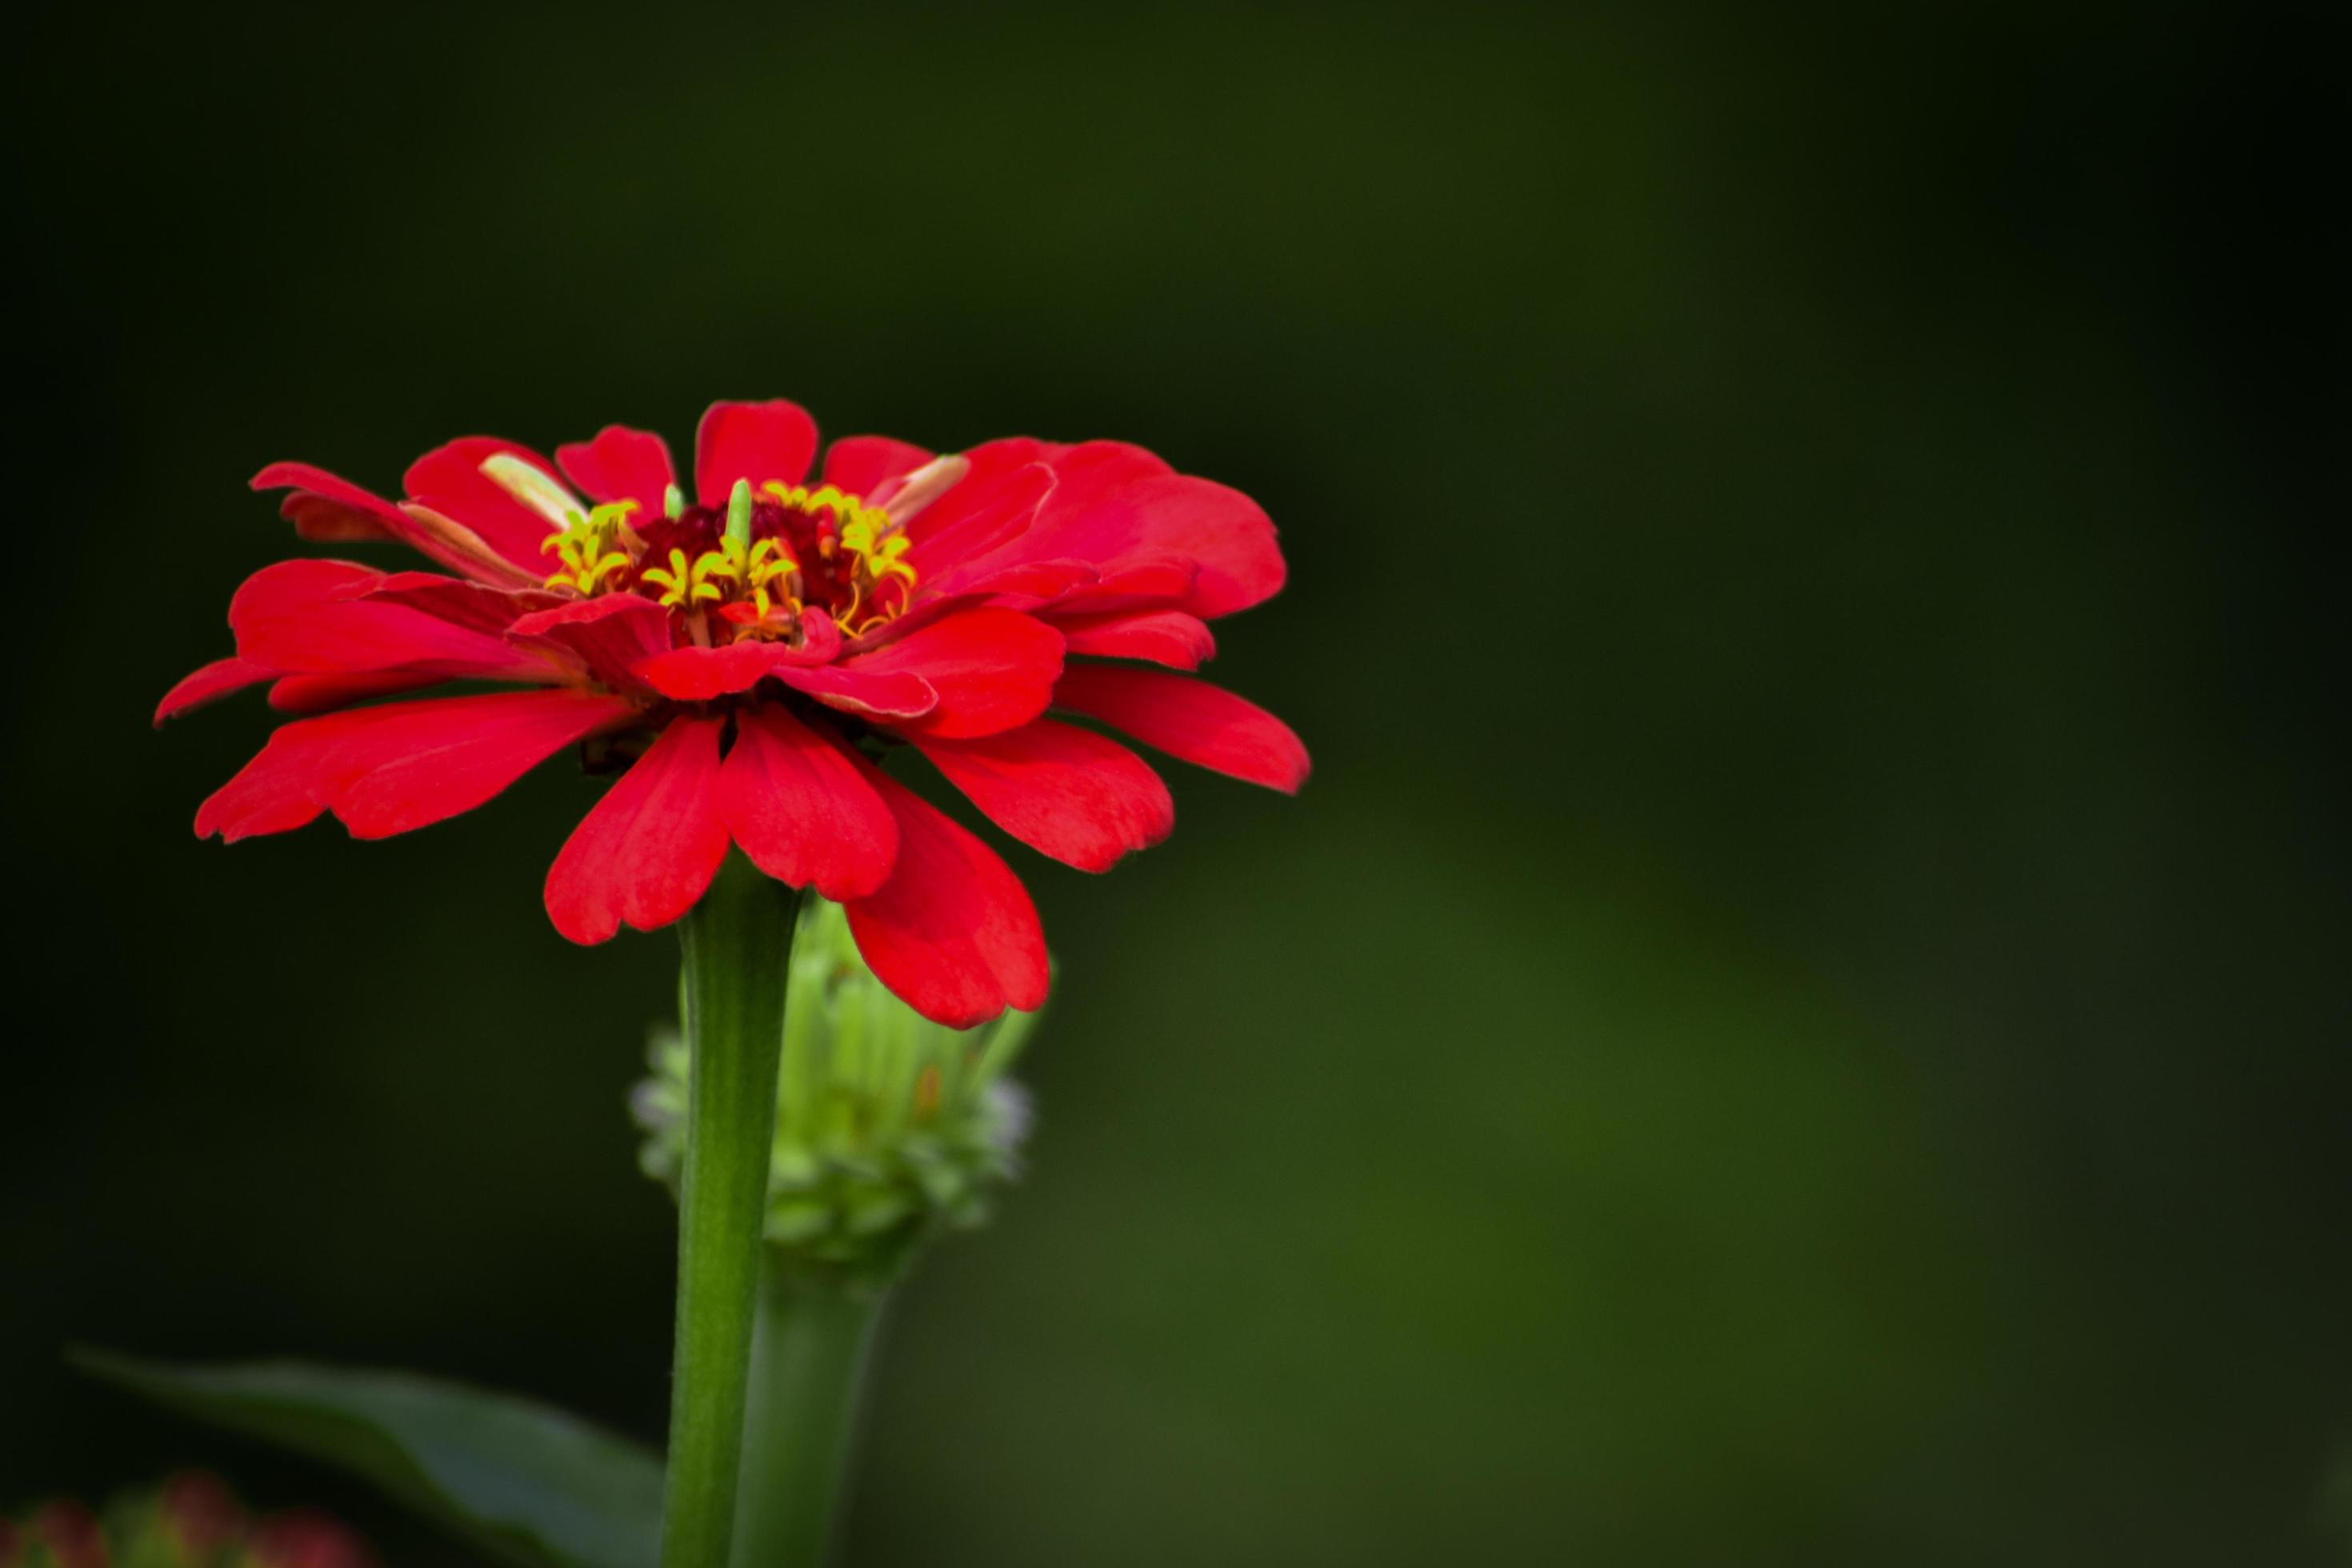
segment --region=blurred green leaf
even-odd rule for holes
[[[83,1350],[70,1355],[79,1368],[175,1411],[289,1447],[352,1472],[510,1563],[572,1568],[650,1568],[656,1559],[663,1474],[658,1456],[550,1406],[405,1373],[344,1370],[286,1362],[182,1367]]]

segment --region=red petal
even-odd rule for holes
[[[900,847],[890,877],[874,895],[845,904],[851,931],[866,962],[886,985],[927,1018],[955,1027],[970,1027],[1012,1008],[1033,1009],[1043,1003],[1048,987],[1046,952],[1034,905],[1018,879],[985,844],[877,769],[866,773],[898,822]]]
[[[791,668],[824,665],[839,647],[838,637],[812,635],[803,647],[777,642],[740,641],[719,647],[688,647],[673,648],[637,660],[632,668],[635,678],[666,696],[680,700],[703,701],[726,694],[749,690],[765,677]],[[924,708],[929,706],[928,693],[921,693]]]
[[[1068,653],[1145,660],[1191,671],[1215,655],[1214,636],[1203,622],[1181,611],[1160,610],[1085,616],[1055,617],[1052,622],[1064,636]]]
[[[887,507],[884,489],[931,460],[932,454],[919,447],[884,437],[862,436],[838,439],[827,448],[822,472],[823,481],[843,491]]]
[[[748,479],[755,489],[772,481],[794,487],[806,476],[819,439],[814,419],[795,403],[779,399],[760,403],[718,402],[706,410],[697,433],[697,499],[702,506],[723,507],[738,479]]]
[[[399,509],[417,533],[413,542],[421,552],[478,580],[504,588],[537,589],[543,584],[545,559],[521,565],[503,555],[471,529],[425,505],[404,501]]]
[[[165,721],[269,678],[273,670],[234,656],[207,663],[175,684],[160,702],[154,713],[153,723],[159,728]]]
[[[1188,557],[1199,564],[1199,574],[1183,607],[1205,620],[1229,615],[1264,601],[1280,589],[1287,574],[1272,521],[1256,503],[1239,491],[1204,479],[1171,475],[1132,485],[1111,495],[1087,521],[1091,529],[1108,534],[1128,531],[1144,549]]]
[[[1311,766],[1306,749],[1286,724],[1244,700],[1199,679],[1154,671],[1103,666],[1070,666],[1053,694],[1054,706],[1091,716],[1181,760],[1294,795],[1306,780]]]
[[[274,563],[250,574],[233,594],[229,608],[229,624],[234,627],[241,618],[269,618],[282,616],[344,597],[385,580],[386,574],[373,567],[355,563],[328,559],[302,558]]]
[[[356,710],[281,725],[258,755],[201,806],[194,824],[199,837],[219,831],[226,840],[299,827],[331,807],[357,837],[381,837],[425,825],[480,805],[557,749],[633,718],[638,708],[627,700],[565,689],[436,699]]]
[[[566,476],[593,500],[600,503],[632,500],[638,504],[637,518],[658,518],[664,514],[667,488],[676,481],[675,470],[666,441],[657,434],[614,425],[606,426],[590,442],[559,446],[555,458]]]
[[[677,921],[699,899],[725,858],[730,837],[718,807],[721,719],[682,718],[675,721],[582,821],[561,849],[545,885],[545,905],[559,931],[576,943],[599,943],[614,935],[622,922],[647,931]]]
[[[1053,468],[1058,484],[1024,536],[984,557],[990,566],[1047,558],[1091,562],[1107,572],[1142,557],[1178,557],[1198,568],[1181,607],[1204,618],[1214,618],[1259,602],[1280,588],[1286,572],[1272,524],[1256,504],[1239,492],[1206,479],[1175,474],[1163,461],[1140,448],[1112,442],[1090,442],[1066,448],[1031,443],[992,443],[971,453],[979,472],[982,454],[1007,447],[1006,457],[1026,455]]]
[[[1174,806],[1165,784],[1152,769],[1130,751],[1104,736],[1053,721],[1037,721],[1014,731],[974,740],[949,741],[917,735],[913,743],[992,822],[1031,847],[1085,871],[1107,871],[1123,854],[1161,842],[1173,827]]]
[[[545,674],[497,638],[401,604],[374,602],[361,596],[387,581],[383,574],[348,563],[299,559],[276,563],[252,574],[232,598],[228,622],[236,634],[239,656],[279,673],[344,673],[408,667],[449,678],[472,676],[533,679]]]
[[[919,676],[936,694],[938,703],[922,720],[925,732],[953,738],[989,734],[1024,724],[1044,711],[1062,667],[1062,638],[1053,628],[1018,611],[981,607],[949,616],[901,639],[845,661],[838,669],[861,676],[897,672]]]
[[[670,647],[669,612],[655,601],[632,594],[611,594],[597,598],[574,601],[517,619],[505,634],[512,643],[584,668],[596,680],[617,689],[638,689],[644,683],[632,672],[642,660]]]
[[[279,507],[303,538],[318,540],[360,540],[395,537],[440,564],[486,581],[535,584],[545,573],[541,567],[525,573],[499,556],[477,536],[445,519],[416,518],[399,507],[323,469],[299,463],[277,463],[264,468],[249,482],[256,490],[298,486]]]
[[[267,697],[271,710],[294,716],[321,713],[369,699],[438,685],[449,678],[437,673],[394,670],[348,675],[294,675],[276,680]]]
[[[371,602],[394,604],[423,612],[447,623],[492,635],[503,635],[520,616],[567,603],[560,595],[539,589],[513,589],[425,572],[411,571],[386,574],[361,595]]]
[[[779,667],[772,671],[781,681],[840,710],[891,721],[912,721],[930,712],[938,704],[937,695],[923,678],[902,671],[859,670],[839,664],[808,668]]]
[[[934,593],[957,593],[961,563],[985,558],[1025,535],[1055,489],[1057,481],[1052,468],[1034,462],[999,475],[968,475],[918,515],[908,530],[912,547],[909,559],[919,563],[919,569],[941,579],[931,585]]]
[[[1134,613],[1170,608],[1190,598],[1199,570],[1193,562],[1170,556],[1155,556],[1146,552],[1129,556],[1121,563],[1098,573],[1090,582],[1055,594],[1052,605],[1056,622],[1088,616]]]
[[[407,521],[392,502],[314,465],[281,461],[266,467],[248,482],[256,491],[298,486],[281,505],[281,514],[295,523],[299,535],[314,541],[337,541],[404,537],[411,531]]]
[[[898,851],[897,822],[856,762],[840,746],[777,706],[764,706],[739,710],[735,742],[724,760],[719,786],[720,811],[735,841],[762,871],[794,887],[814,884],[822,895],[838,901],[872,894],[887,879]]]
[[[908,530],[922,571],[936,576],[946,568],[1005,543],[1028,531],[1041,504],[1057,482],[1054,464],[1072,449],[1024,437],[986,442],[961,454],[967,467],[963,477],[922,512]],[[985,519],[989,527],[970,526]],[[1016,516],[1003,516],[1009,505]]]
[[[523,459],[541,470],[559,489],[566,487],[547,460],[527,447],[496,437],[468,437],[456,439],[419,458],[407,470],[403,483],[411,500],[472,531],[509,563],[539,579],[548,569],[542,541],[562,526],[515,498],[505,487],[480,470],[482,462],[501,453]]]

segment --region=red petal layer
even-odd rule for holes
[[[555,750],[625,721],[639,710],[627,700],[565,689],[446,698],[356,710],[286,724],[275,731],[260,753],[200,807],[194,826],[199,837],[218,831],[227,841],[299,827],[331,808],[359,838],[381,837],[419,826],[479,805]]]
[[[725,858],[730,836],[718,808],[721,719],[682,718],[673,721],[640,760],[618,780],[569,837],[551,869],[545,889],[545,904],[557,930],[574,942],[595,943],[611,938],[623,921],[639,930],[655,930],[681,917],[699,899]]]
[[[480,580],[512,586],[536,586],[546,569],[534,562],[528,570],[506,560],[473,531],[433,512],[414,513],[322,469],[299,463],[277,463],[264,468],[249,482],[255,490],[299,486],[281,504],[281,514],[292,521],[302,538],[322,540],[357,540],[395,537],[439,563]]]
[[[521,616],[567,603],[561,595],[541,589],[513,589],[425,572],[411,571],[385,574],[362,595],[372,602],[396,604],[434,616],[449,624],[499,637]]]
[[[1175,554],[1197,563],[1200,571],[1181,607],[1206,620],[1234,613],[1265,600],[1281,588],[1287,574],[1273,525],[1260,507],[1243,493],[1204,479],[1171,474],[1137,482],[1111,492],[1082,516],[1071,518],[1066,531],[1073,539],[1084,538],[1108,560],[1137,551]]]
[[[720,402],[712,404],[701,419],[697,435],[697,499],[702,506],[723,507],[738,479],[748,479],[755,489],[771,481],[794,487],[807,475],[819,439],[814,421],[801,406],[787,400],[779,399],[760,403]]]
[[[301,463],[281,462],[267,466],[248,482],[255,490],[298,487],[281,504],[281,514],[294,523],[299,536],[314,541],[340,541],[404,537],[413,530],[392,502],[320,468]]]
[[[657,434],[614,425],[605,426],[591,442],[569,444],[557,447],[556,459],[565,475],[593,500],[600,503],[631,500],[638,505],[638,520],[663,516],[667,487],[676,482],[675,469],[666,441]]]
[[[232,598],[229,617],[240,657],[280,673],[337,674],[408,667],[448,676],[544,679],[547,673],[494,637],[396,603],[379,603],[362,596],[386,581],[384,574],[353,563],[323,560],[296,560],[275,563],[252,574]]]
[[[641,658],[632,667],[635,678],[664,695],[680,700],[709,700],[725,694],[749,690],[764,678],[789,668],[824,665],[839,648],[838,633],[831,633],[831,622],[819,617],[826,632],[813,630],[804,646],[797,647],[779,642],[741,641],[718,647],[686,647],[672,648]]]
[[[913,546],[910,556],[924,573],[937,575],[929,589],[934,595],[963,591],[959,584],[970,574],[958,570],[965,563],[983,559],[1027,533],[1056,487],[1055,474],[1044,464],[1030,463],[1001,474],[969,474],[918,515],[908,530]]]
[[[234,657],[212,661],[184,678],[166,693],[154,712],[153,722],[158,728],[169,719],[268,679],[274,673],[268,668]]]
[[[1053,696],[1054,706],[1093,717],[1179,759],[1294,795],[1306,780],[1311,766],[1306,749],[1286,723],[1244,700],[1199,679],[1155,671],[1104,666],[1071,666],[1064,674]]]
[[[854,675],[902,674],[919,676],[937,696],[936,706],[921,718],[925,732],[953,738],[990,734],[1024,724],[1045,710],[1062,667],[1062,637],[1049,626],[1018,611],[981,607],[946,616],[905,637],[845,661],[838,668]]]
[[[1203,622],[1182,611],[1160,610],[1079,616],[1054,616],[1051,621],[1064,636],[1068,653],[1144,660],[1192,671],[1215,655],[1214,636]]]
[[[575,601],[521,617],[508,629],[507,637],[518,647],[539,650],[583,669],[604,685],[618,689],[638,689],[643,684],[634,671],[648,657],[670,647],[669,612],[655,601],[632,594],[611,594],[597,598]]]
[[[919,447],[884,437],[862,436],[837,439],[826,450],[822,473],[823,482],[878,505],[887,506],[886,486],[894,487],[903,477],[930,461],[932,454]]]
[[[562,525],[523,503],[480,468],[486,459],[502,454],[521,459],[540,469],[552,485],[570,493],[549,461],[525,447],[496,437],[470,437],[456,439],[422,456],[408,468],[403,483],[411,500],[472,531],[509,563],[540,579],[546,574],[548,558],[541,548],[544,540]]]
[[[1177,558],[1194,569],[1180,607],[1206,619],[1228,614],[1263,600],[1280,587],[1286,572],[1272,524],[1259,507],[1241,493],[1209,480],[1175,474],[1163,461],[1140,448],[1115,442],[1089,442],[1068,447],[1023,440],[992,443],[971,450],[975,477],[992,472],[1013,459],[1042,462],[1053,468],[1057,483],[1024,533],[1009,543],[970,557],[971,564],[992,567],[1047,559],[1085,561],[1108,573],[1143,559]]]
[[[1085,871],[1105,871],[1125,854],[1161,842],[1173,827],[1174,804],[1159,775],[1132,752],[1106,737],[1066,724],[1041,720],[1004,733],[959,742],[916,735],[914,743],[989,819],[1032,848]]]
[[[796,888],[813,883],[823,895],[838,902],[871,894],[886,881],[898,851],[897,822],[856,762],[838,744],[777,706],[764,706],[739,711],[736,739],[723,763],[719,785],[720,812],[735,841],[762,871]]]
[[[939,698],[923,678],[902,671],[858,670],[838,664],[808,668],[783,666],[771,670],[782,682],[839,710],[894,722],[918,720],[936,708]]]
[[[900,847],[890,877],[874,895],[845,904],[850,928],[866,962],[884,984],[924,1016],[952,1027],[970,1027],[997,1016],[1008,1006],[1029,1010],[1043,1004],[1048,985],[1046,951],[1034,905],[1014,873],[980,840],[878,770],[867,773],[898,823]]]
[[[366,700],[441,684],[449,678],[436,672],[392,671],[345,675],[293,675],[278,679],[268,690],[268,702],[272,710],[292,715],[306,715],[325,712]]]

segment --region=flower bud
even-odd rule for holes
[[[25,1568],[108,1568],[110,1558],[107,1541],[97,1517],[78,1502],[58,1501],[44,1506],[33,1516],[24,1553]]]
[[[253,1521],[227,1487],[215,1476],[191,1471],[171,1478],[162,1487],[121,1493],[108,1504],[103,1520],[77,1501],[54,1501],[18,1526],[0,1518],[0,1568],[374,1568],[374,1560],[358,1537],[326,1514],[304,1509]]]
[[[803,905],[792,955],[765,1231],[769,1244],[805,1264],[877,1283],[897,1276],[927,1237],[984,1223],[990,1191],[1018,1174],[1018,1150],[1031,1121],[1026,1093],[1004,1077],[1037,1015],[1011,1012],[969,1031],[928,1021],[887,991],[860,958],[840,907],[813,894]],[[640,1161],[647,1173],[675,1188],[682,1167],[690,1053],[677,1029],[659,1026],[649,1044],[650,1076],[632,1095],[632,1114],[647,1135]]]

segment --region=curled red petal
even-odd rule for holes
[[[1126,853],[1159,844],[1173,827],[1174,805],[1166,785],[1148,763],[1114,740],[1069,725],[1042,719],[1004,733],[961,742],[913,736],[921,752],[992,822],[1032,848],[1089,873],[1107,870]]]
[[[551,868],[545,889],[545,905],[559,931],[575,942],[589,944],[608,940],[623,923],[649,931],[684,915],[702,895],[725,858],[730,837],[719,805],[720,719],[684,718],[674,721],[572,831]]]
[[[1157,671],[1107,666],[1074,665],[1065,671],[1054,692],[1053,706],[1093,717],[1171,756],[1238,778],[1294,795],[1307,778],[1311,764],[1306,749],[1287,724],[1245,700],[1200,679]]]
[[[403,481],[410,500],[471,531],[509,563],[538,579],[548,570],[541,542],[563,524],[524,503],[482,469],[482,463],[498,455],[518,458],[539,469],[551,486],[568,495],[568,488],[546,458],[519,444],[490,437],[467,437],[453,440],[420,457],[407,470]]]
[[[293,487],[293,492],[281,504],[281,514],[293,522],[299,536],[320,542],[405,537],[411,528],[393,502],[316,466],[295,462],[278,462],[267,466],[249,480],[250,488],[259,490]]]
[[[605,426],[592,441],[558,447],[555,459],[566,476],[593,500],[601,503],[628,500],[636,502],[640,519],[663,516],[667,489],[676,481],[676,473],[667,443],[659,434],[614,425]]]
[[[156,709],[152,720],[157,728],[170,719],[270,678],[272,669],[240,658],[233,657],[212,661],[184,678],[168,691]]]
[[[1034,904],[1017,877],[979,839],[877,769],[867,773],[898,823],[899,848],[890,877],[873,895],[844,904],[849,925],[865,960],[888,988],[925,1016],[951,1027],[970,1027],[997,1016],[1009,1006],[1029,1011],[1044,1003],[1048,984],[1046,951]]]
[[[1064,635],[1068,653],[1143,660],[1189,671],[1215,656],[1214,636],[1205,623],[1183,611],[1152,610],[1094,616],[1052,616],[1051,623]]]
[[[358,837],[379,837],[421,826],[480,805],[539,762],[572,742],[628,721],[639,710],[626,699],[561,689],[434,699],[349,710],[282,725],[253,760],[199,808],[194,826],[199,837],[219,832],[226,841],[299,827],[331,808]]]
[[[483,581],[509,585],[535,585],[544,574],[543,566],[527,570],[505,559],[470,530],[430,511],[396,505],[327,471],[307,464],[282,462],[265,467],[249,483],[257,490],[295,487],[279,508],[303,538],[318,540],[361,540],[394,537],[438,563]]]
[[[872,894],[886,881],[898,853],[897,821],[859,766],[841,745],[777,706],[764,705],[738,711],[736,738],[722,766],[719,788],[720,811],[735,841],[762,871],[796,888],[814,884],[823,896],[839,901]]]
[[[794,487],[805,477],[815,454],[818,437],[814,420],[795,403],[780,399],[757,403],[719,401],[709,406],[698,428],[696,455],[697,499],[704,506],[724,507],[737,480],[747,480],[756,489],[771,481]]]
[[[948,616],[906,637],[845,660],[836,669],[863,677],[890,674],[919,675],[936,695],[936,705],[919,717],[924,731],[952,738],[993,733],[1024,724],[1045,711],[1062,668],[1062,637],[1053,628],[1019,611],[977,607]]]

